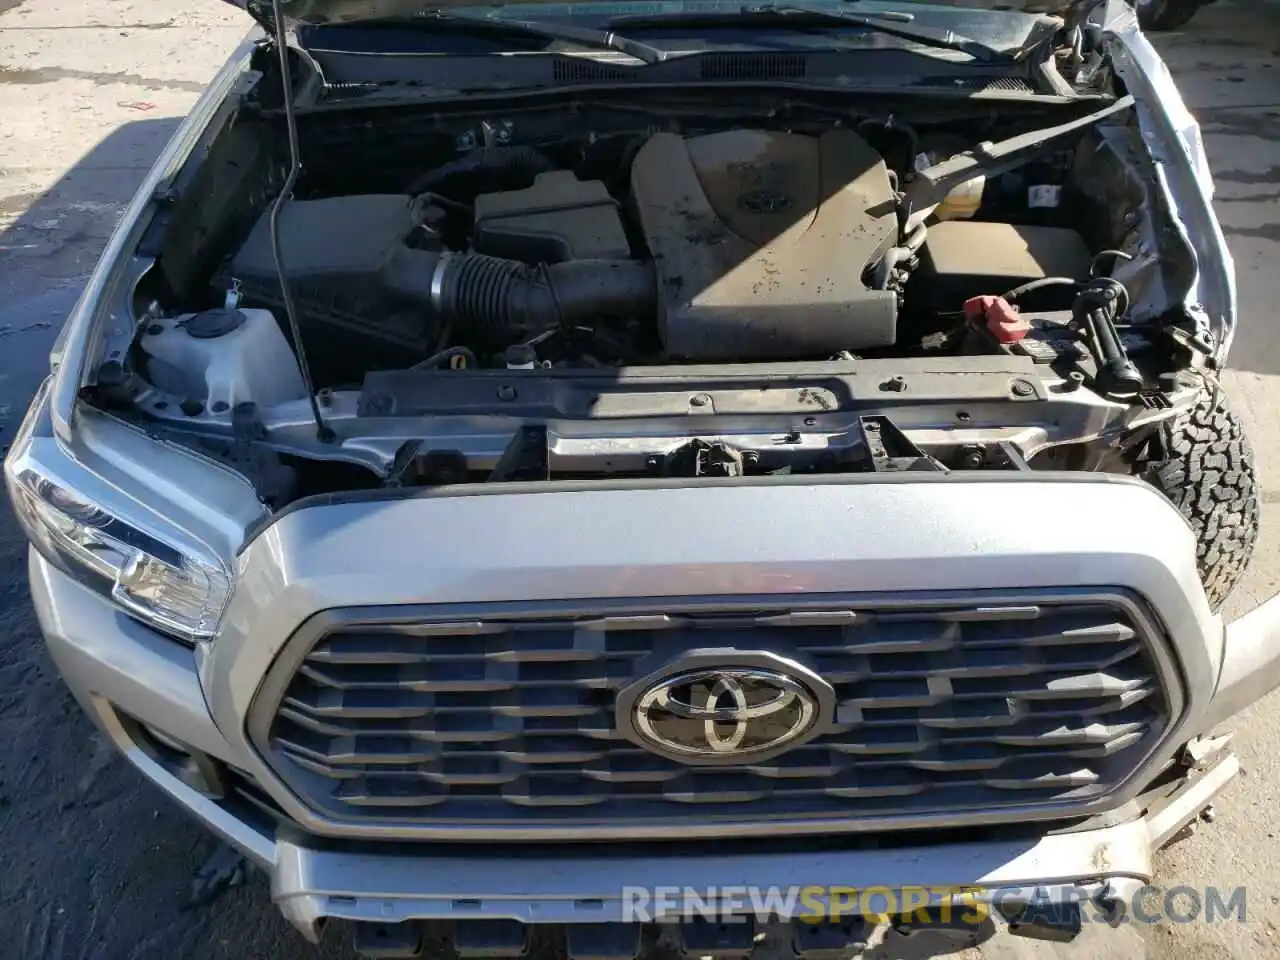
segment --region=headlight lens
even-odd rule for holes
[[[183,639],[202,640],[215,635],[232,590],[228,573],[213,556],[200,556],[195,550],[175,548],[113,515],[63,485],[25,466],[8,472],[9,487],[17,516],[30,540],[47,560],[115,600],[120,606],[147,623]]]

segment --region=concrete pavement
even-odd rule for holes
[[[205,906],[192,906],[192,878],[213,845],[100,743],[61,686],[42,651],[25,593],[22,546],[7,511],[0,510],[0,683],[0,914],[0,958],[282,958],[309,954],[300,938],[275,914],[262,883],[253,880]],[[45,351],[120,212],[177,121],[250,23],[241,13],[212,0],[180,5],[167,0],[0,0],[0,445],[8,440],[41,373]],[[1280,491],[1280,319],[1280,72],[1280,6],[1224,0],[1200,14],[1189,29],[1157,41],[1203,126],[1218,185],[1218,206],[1238,265],[1244,324],[1238,336],[1227,385],[1258,446],[1265,495],[1264,524]],[[1158,883],[1248,888],[1246,924],[1161,924],[1149,929],[1091,930],[1071,948],[998,938],[959,955],[970,957],[1248,958],[1280,955],[1280,757],[1280,697],[1273,697],[1242,717],[1237,742],[1246,772],[1218,805],[1218,821],[1160,856]],[[1231,602],[1236,611],[1280,588],[1280,532],[1268,524],[1248,581]],[[947,945],[914,939],[881,945],[883,958],[937,956]],[[344,942],[330,939],[320,956],[347,956]]]

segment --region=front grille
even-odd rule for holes
[[[977,814],[988,822],[1077,812],[1117,788],[1150,753],[1178,710],[1178,691],[1140,607],[1121,598],[1076,597],[1070,600],[1005,603],[982,608],[940,604],[755,605],[750,609],[670,608],[582,613],[479,611],[441,621],[359,623],[339,618],[279,662],[259,697],[251,732],[268,762],[303,802],[329,821],[360,825],[521,827],[534,834],[579,826],[682,830],[787,821],[794,832],[824,824],[944,823]],[[765,651],[800,662],[831,683],[837,697],[834,727],[815,739],[763,762],[713,768],[690,766],[640,747],[617,733],[613,709],[617,692],[685,651],[710,648]]]

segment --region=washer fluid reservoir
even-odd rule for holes
[[[148,358],[149,379],[157,388],[182,398],[199,400],[208,411],[221,412],[247,401],[264,407],[307,397],[295,355],[271,312],[258,309],[219,309],[153,321],[145,328],[139,345]]]

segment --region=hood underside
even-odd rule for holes
[[[430,4],[418,0],[279,0],[281,12],[289,23],[323,25],[412,16],[433,11],[483,7],[493,5],[472,0],[436,0]],[[1091,0],[931,0],[934,5],[979,10],[1000,10],[1042,14],[1061,14],[1078,7],[1092,5]],[[682,11],[685,6],[683,0],[652,0],[652,3],[618,3],[619,13],[656,15]],[[272,0],[226,0],[234,5],[246,10],[261,24],[270,25],[272,21]],[[590,6],[604,12],[612,4],[598,0],[565,0],[564,6]],[[544,3],[546,0],[504,0],[504,5],[512,6],[524,3]]]

